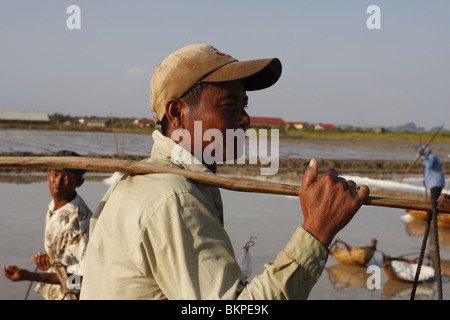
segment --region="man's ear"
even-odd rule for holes
[[[81,186],[84,182],[84,178],[83,177],[79,177],[78,179],[77,177],[76,186],[77,188]]]
[[[179,129],[183,129],[184,127],[184,121],[185,119],[184,114],[184,110],[186,106],[181,100],[173,98],[170,98],[167,102],[165,108],[166,112],[166,116],[169,124],[170,129],[174,130]]]

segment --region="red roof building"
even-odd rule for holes
[[[276,126],[284,126],[288,124],[281,118],[259,117],[251,117],[251,120],[250,127],[265,128],[272,128]]]
[[[319,123],[321,124],[317,124],[314,128],[316,130],[329,130],[334,129],[334,126],[331,124],[325,124]]]

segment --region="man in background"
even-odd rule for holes
[[[424,174],[425,182],[425,186],[430,192],[430,197],[432,202],[437,201],[440,195],[445,184],[445,180],[438,157],[433,153],[429,147],[425,148],[421,147],[417,148],[423,164],[425,169]]]
[[[84,201],[75,190],[83,184],[85,170],[61,168],[63,169],[47,169],[46,173],[49,189],[52,199],[49,204],[45,220],[46,223],[44,241],[45,252],[40,252],[30,258],[35,262],[38,269],[47,272],[32,272],[13,265],[7,267],[3,266],[3,274],[12,281],[30,281],[39,282],[34,291],[42,295],[47,300],[61,300],[66,297],[60,284],[60,280],[52,266],[52,262],[61,264],[67,273],[82,276],[85,252],[88,241],[90,221],[92,213]],[[73,151],[63,150],[56,153],[55,156],[80,156]]]

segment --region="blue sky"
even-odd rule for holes
[[[276,85],[266,90],[249,93],[250,101],[248,110],[251,116],[280,117],[287,121],[318,122],[368,127],[401,125],[411,121],[429,130],[447,121],[446,130],[450,128],[450,0],[414,1],[349,0],[261,1],[254,0],[204,1],[146,1],[140,0],[118,1],[56,1],[0,1],[0,110],[36,111],[84,116],[108,116],[152,118],[153,113],[148,109],[150,77],[154,67],[174,50],[192,43],[208,43],[241,60],[271,57],[279,57],[283,65],[283,75]],[[69,30],[66,25],[68,5],[77,4],[81,10],[81,30]],[[378,5],[381,10],[381,30],[368,30],[366,22],[370,15],[366,11],[369,5]]]

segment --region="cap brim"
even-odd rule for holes
[[[246,91],[260,90],[271,86],[277,82],[281,75],[282,69],[280,60],[276,58],[272,58],[270,59],[265,59],[242,61],[236,61],[229,63],[213,72],[201,80],[203,82],[224,82],[244,79]]]

